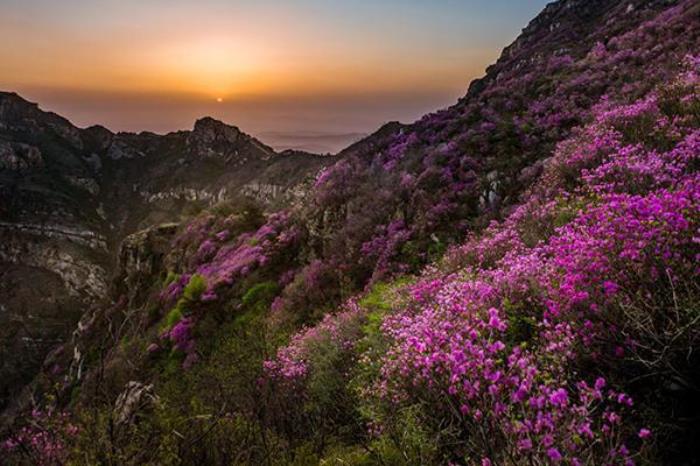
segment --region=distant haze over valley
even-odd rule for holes
[[[19,93],[24,97],[39,104],[42,109],[55,112],[66,117],[77,126],[84,127],[100,124],[114,131],[140,132],[147,131],[163,134],[173,131],[191,129],[196,119],[206,115],[239,127],[244,131],[257,137],[277,150],[294,149],[318,153],[335,153],[374,131],[386,122],[393,121],[411,122],[430,112],[453,104],[464,92],[465,84],[450,91],[415,92],[356,95],[308,96],[291,97],[287,96],[258,97],[218,102],[214,99],[204,99],[198,96],[170,94],[110,93],[74,90],[32,89]]]
[[[412,0],[363,0],[346,3],[304,0],[285,3],[265,1],[210,2],[205,9],[197,2],[155,0],[147,2],[105,0],[97,2],[70,0],[64,2],[8,0],[2,2],[0,21],[0,90],[13,91],[41,105],[42,109],[59,113],[81,128],[99,124],[113,131],[149,131],[160,133],[190,129],[197,118],[208,115],[234,125],[255,136],[273,135],[264,141],[277,149],[293,148],[318,152],[335,152],[389,121],[411,122],[425,114],[452,104],[464,94],[469,81],[484,74],[485,67],[494,62],[503,47],[516,37],[524,25],[523,18],[531,18],[545,6],[546,0],[503,1],[466,0],[435,3]]]

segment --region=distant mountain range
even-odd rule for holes
[[[361,133],[338,133],[316,132],[305,133],[303,132],[277,132],[269,131],[258,134],[260,137],[265,140],[273,147],[279,150],[287,150],[289,149],[321,154],[330,154],[335,153],[351,144],[360,140],[367,136],[367,134]]]
[[[192,131],[181,131],[161,136],[151,133],[113,133],[99,125],[82,130],[56,114],[45,112],[14,93],[0,93],[0,248],[2,303],[0,310],[0,399],[4,405],[10,395],[9,388],[29,379],[49,348],[68,335],[77,318],[89,304],[106,295],[119,244],[125,236],[148,226],[177,221],[200,209],[249,195],[270,208],[292,202],[306,179],[336,159],[299,151],[278,152],[234,127],[209,118],[198,119]],[[20,360],[10,356],[19,353],[24,355]]]
[[[370,136],[267,133],[272,144],[301,148],[280,152],[234,127],[210,118],[199,119],[192,130],[167,134],[113,133],[100,126],[81,129],[13,93],[0,93],[0,439],[11,464],[469,464],[491,465],[598,464],[697,464],[700,370],[698,238],[700,223],[700,4],[695,0],[558,0],[548,5],[457,103],[408,125],[390,121]],[[304,151],[342,141],[350,144],[331,156]]]

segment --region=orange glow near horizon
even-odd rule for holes
[[[437,2],[418,0],[155,0],[3,0],[0,9],[0,90],[17,92],[47,109],[62,114],[81,127],[99,123],[118,131],[169,131],[190,128],[194,118],[209,115],[238,125],[254,134],[270,133],[357,134],[370,132],[388,120],[410,121],[454,102],[465,93],[471,79],[479,76],[547,0],[523,0],[515,3],[504,0],[465,0]]]
[[[0,84],[3,88],[47,88],[111,92],[152,93],[186,96],[199,95],[207,99],[222,97],[228,100],[258,96],[344,95],[434,89],[441,91],[463,89],[470,79],[480,74],[493,55],[492,49],[461,44],[458,50],[437,51],[403,44],[400,36],[380,43],[376,37],[334,37],[332,32],[291,26],[289,18],[282,19],[277,11],[263,32],[245,23],[215,24],[206,33],[181,18],[166,28],[142,29],[129,24],[116,27],[107,35],[98,31],[73,31],[59,25],[25,24],[19,18],[0,18],[0,52],[3,69]],[[21,47],[6,46],[20,41]]]

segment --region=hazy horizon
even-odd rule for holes
[[[547,0],[526,0],[516,4],[503,0],[448,0],[427,4],[419,0],[360,0],[351,4],[318,0],[302,0],[285,2],[208,0],[199,2],[155,0],[148,2],[105,0],[92,1],[0,0],[0,89],[14,92],[71,120],[77,126],[103,125],[114,131],[150,131],[161,133],[191,128],[197,118],[207,115],[237,126],[278,149],[295,148],[325,152],[336,151],[388,121],[411,122],[425,114],[452,104],[465,93],[470,81],[482,75],[485,69],[545,5]]]

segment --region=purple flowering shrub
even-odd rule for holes
[[[59,412],[52,408],[41,410],[35,408],[31,411],[31,416],[26,426],[18,429],[9,437],[0,442],[0,457],[11,458],[13,454],[23,459],[23,463],[41,466],[53,466],[65,464],[69,454],[68,446],[71,439],[78,434],[78,427],[71,422],[69,414],[65,412]]]
[[[351,351],[361,334],[361,327],[365,318],[363,310],[356,302],[350,300],[338,314],[328,314],[316,325],[301,331],[294,335],[288,345],[280,348],[274,359],[269,360],[264,363],[264,368],[269,380],[274,380],[283,383],[293,382],[297,383],[301,382],[310,375],[309,366],[313,364],[314,350],[320,345],[336,347],[339,352],[346,353]]]
[[[215,290],[222,285],[231,285],[235,280],[245,277],[257,268],[265,266],[275,255],[288,249],[298,240],[299,232],[292,222],[287,212],[272,214],[261,222],[257,217],[259,213],[250,205],[243,212],[224,217],[208,214],[202,216],[187,226],[183,232],[173,243],[173,247],[181,253],[188,273],[168,285],[162,296],[171,299],[180,295],[187,280],[186,275],[198,274],[204,277],[209,285],[204,299],[216,300]]]
[[[298,334],[265,365],[267,376],[291,396],[305,396],[316,369],[308,363],[329,348],[312,344],[318,338],[331,339],[333,347],[356,366],[339,374],[347,386],[361,379],[354,394],[374,439],[402,437],[395,413],[420,407],[423,423],[434,428],[441,460],[492,463],[634,464],[658,426],[645,427],[634,408],[646,402],[646,409],[657,409],[648,388],[628,381],[627,376],[656,377],[659,385],[674,379],[690,386],[697,382],[697,358],[681,359],[700,342],[700,320],[692,310],[697,302],[700,214],[699,135],[697,59],[686,58],[687,72],[661,91],[655,91],[632,104],[615,104],[606,98],[596,106],[591,123],[560,144],[554,156],[545,165],[540,181],[522,196],[523,201],[503,222],[496,222],[451,251],[437,266],[426,270],[420,282],[407,288],[413,298],[392,306],[378,329],[357,334],[356,322],[328,316],[320,326]],[[388,243],[380,237],[364,244],[364,252],[380,258]],[[367,319],[371,312],[361,306],[353,314]],[[658,418],[646,417],[643,422],[658,423]],[[366,340],[372,338],[374,349],[367,349]],[[637,402],[625,390],[639,394]]]
[[[328,313],[318,324],[308,327],[294,334],[288,344],[282,347],[270,358],[263,362],[260,384],[271,399],[269,416],[274,420],[274,429],[293,433],[292,437],[304,437],[311,429],[320,436],[341,434],[350,438],[365,435],[363,424],[357,422],[359,403],[350,380],[356,372],[358,361],[367,343],[364,336],[368,328],[378,325],[377,315],[370,314],[369,298],[365,297],[359,302],[355,299],[348,300],[337,313]],[[290,405],[299,407],[290,411]]]
[[[599,377],[593,385],[577,379],[566,369],[576,352],[576,339],[569,323],[540,323],[539,335],[524,344],[514,345],[509,340],[507,315],[495,308],[486,308],[495,291],[488,284],[456,281],[437,291],[432,288],[430,300],[416,302],[420,310],[395,314],[385,322],[382,331],[393,341],[389,351],[383,356],[379,379],[373,389],[374,395],[397,407],[419,401],[430,413],[461,429],[451,454],[474,460],[488,459],[500,463],[523,457],[535,463],[550,460],[555,463],[566,457],[572,464],[589,464],[604,457],[610,462],[627,460],[629,452],[620,441],[620,410],[631,402],[626,395],[605,389],[606,381]],[[388,412],[375,428],[380,433],[390,418]]]
[[[207,279],[208,287],[207,294],[215,293],[217,288],[230,286],[237,280],[244,278],[257,269],[267,266],[272,262],[290,254],[300,239],[301,232],[295,225],[287,212],[280,212],[269,216],[266,223],[253,232],[240,235],[234,242],[223,246],[216,251],[211,259],[197,268],[197,272]]]
[[[265,223],[265,219],[259,207],[251,201],[241,200],[231,205],[227,204],[217,205],[190,221],[173,241],[173,259],[181,265],[191,269],[211,260],[220,247],[245,232],[256,230]]]
[[[303,323],[313,319],[331,309],[341,299],[342,281],[342,269],[335,264],[313,259],[309,264],[295,272],[274,304],[272,317],[279,326],[284,322],[295,324]]]
[[[269,215],[265,223],[254,230],[241,233],[232,238],[230,231],[240,229],[240,216],[250,216],[250,213],[234,214],[216,222],[213,215],[206,214],[188,226],[174,242],[176,247],[183,247],[189,250],[189,255],[183,255],[183,262],[189,265],[189,271],[179,275],[171,273],[159,295],[160,306],[171,307],[165,317],[160,336],[161,342],[165,343],[180,354],[184,354],[183,368],[191,367],[199,358],[194,340],[197,333],[197,323],[203,319],[216,320],[221,318],[213,309],[214,305],[222,300],[221,294],[234,295],[248,285],[250,278],[259,273],[281,266],[286,267],[294,263],[288,259],[293,258],[302,233],[294,223],[287,212],[282,212]],[[156,353],[160,346],[151,344],[149,353]],[[186,247],[199,242],[199,247]],[[256,224],[249,219],[244,224]],[[221,229],[227,224],[230,229]]]

